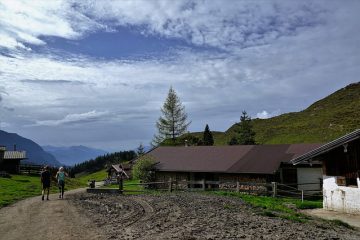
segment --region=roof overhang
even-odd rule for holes
[[[360,138],[360,129],[358,129],[350,133],[332,141],[317,148],[298,157],[291,160],[290,162],[295,165],[306,161],[311,162],[313,158],[317,156],[330,151],[340,146],[343,146],[350,142]]]

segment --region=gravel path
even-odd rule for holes
[[[179,194],[123,196],[94,194],[84,194],[78,195],[71,200],[80,209],[82,213],[92,219],[95,226],[104,230],[104,239],[360,239],[360,232],[352,230],[319,220],[313,219],[306,223],[299,223],[278,218],[273,218],[259,215],[251,208],[237,199],[193,193],[183,193]]]
[[[63,200],[57,199],[59,194],[52,194],[49,201],[42,201],[40,196],[27,199],[7,207],[0,209],[0,240],[49,240],[56,239],[60,240],[85,239],[93,240],[100,239],[106,239],[102,231],[94,226],[89,219],[80,214],[77,208],[68,200],[71,195],[75,193],[83,192],[85,190],[75,190],[73,191],[65,192],[65,197]]]

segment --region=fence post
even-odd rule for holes
[[[123,194],[123,179],[124,178],[120,177],[119,182],[119,190],[120,194]]]
[[[172,179],[170,176],[169,185],[169,192],[172,192]]]
[[[273,197],[276,197],[277,195],[277,182],[272,182]]]
[[[205,190],[206,189],[205,180],[204,178],[202,181],[202,189]]]
[[[301,199],[303,203],[304,200],[304,190],[301,190]]]
[[[239,180],[237,180],[236,185],[236,192],[239,193],[240,191],[240,185]]]

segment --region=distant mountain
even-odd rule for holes
[[[59,147],[48,145],[46,146],[42,146],[44,150],[50,153],[56,157],[57,160],[61,162],[67,166],[72,166],[79,163],[83,162],[87,160],[94,159],[97,157],[109,153],[105,151],[100,149],[90,148],[85,146],[81,146]]]
[[[252,119],[254,130],[256,133],[256,142],[259,144],[279,144],[302,143],[324,143],[335,139],[345,134],[360,128],[360,82],[351,84],[314,103],[304,110],[299,112],[288,113],[267,119]],[[225,132],[213,132],[213,136],[215,141],[215,145],[227,145],[238,125],[234,124]],[[202,132],[190,133],[198,138],[202,138]]]
[[[10,133],[0,130],[0,145],[5,145],[8,151],[14,150],[14,145],[16,145],[16,149],[20,151],[26,151],[26,155],[28,159],[20,162],[22,163],[29,163],[54,166],[59,166],[63,165],[50,153],[44,151],[38,144],[31,140],[23,137],[15,133]]]

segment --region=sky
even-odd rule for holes
[[[337,1],[327,0],[306,1],[230,0],[176,0],[142,0],[99,1],[47,0],[28,1],[14,0],[0,0],[0,129],[27,137],[42,145],[68,146],[81,145],[112,151],[134,149],[141,143],[148,146],[156,132],[155,123],[161,114],[160,110],[171,85],[182,102],[191,121],[188,131],[203,131],[207,123],[212,131],[225,131],[240,118],[243,109],[253,118],[269,118],[283,113],[301,111],[314,102],[351,83],[360,82],[360,1],[354,0]]]

